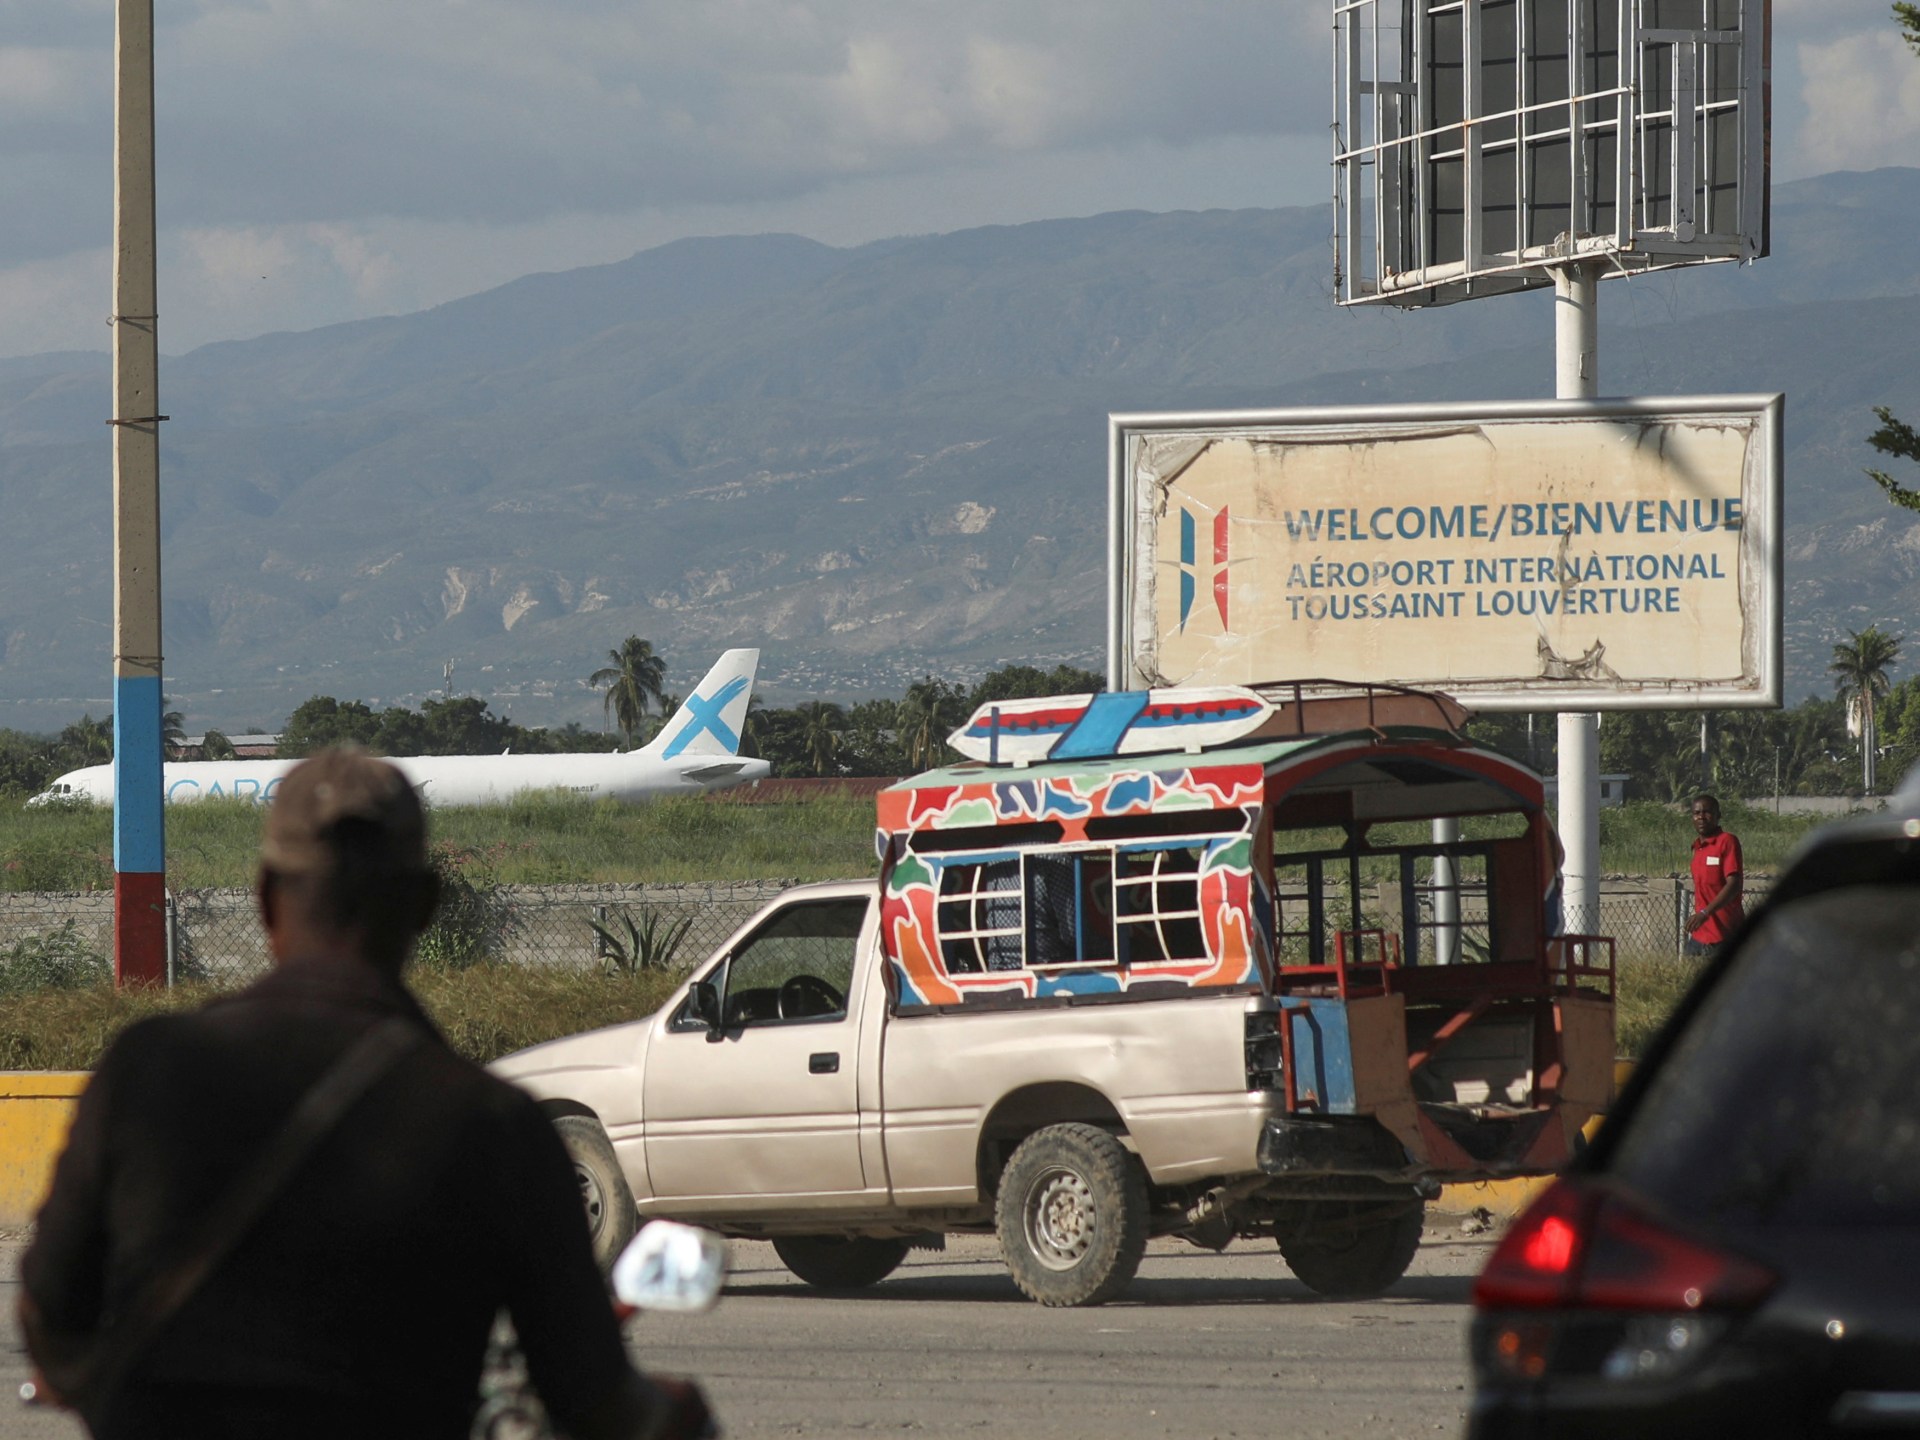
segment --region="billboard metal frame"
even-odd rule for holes
[[[1741,546],[1758,556],[1755,572],[1741,581],[1755,641],[1750,647],[1753,683],[1733,686],[1696,682],[1628,682],[1632,689],[1544,679],[1498,688],[1479,686],[1451,692],[1472,710],[1487,712],[1779,708],[1783,689],[1783,558],[1784,397],[1777,394],[1730,394],[1581,401],[1559,400],[1418,404],[1261,410],[1118,413],[1109,415],[1108,618],[1107,684],[1112,689],[1136,688],[1133,606],[1137,558],[1130,449],[1134,437],[1182,431],[1226,437],[1311,428],[1365,433],[1367,429],[1524,420],[1675,420],[1740,414],[1754,418],[1754,456],[1761,470],[1754,497],[1761,503],[1746,512]],[[1445,684],[1406,677],[1357,675],[1335,677],[1356,682],[1407,683],[1445,690]],[[1276,674],[1261,680],[1289,681],[1299,677]]]
[[[1768,253],[1771,0],[1334,0],[1336,295],[1340,304],[1434,305],[1551,284],[1550,266],[1586,259],[1605,261],[1607,276],[1700,263],[1753,260]]]

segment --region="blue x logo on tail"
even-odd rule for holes
[[[690,719],[663,751],[663,758],[674,758],[702,733],[711,733],[728,752],[738,752],[739,736],[723,719],[724,708],[749,684],[747,678],[737,676],[725,685],[710,699],[695,694],[685,701],[685,708],[690,714]]]

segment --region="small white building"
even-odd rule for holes
[[[1629,776],[1623,772],[1600,775],[1600,792],[1598,804],[1602,808],[1618,807],[1625,803]],[[1557,806],[1557,776],[1549,775],[1543,777],[1543,785],[1546,803]]]

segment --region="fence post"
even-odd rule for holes
[[[176,984],[178,934],[177,902],[174,894],[169,887],[164,891],[165,963],[165,985],[169,990]]]

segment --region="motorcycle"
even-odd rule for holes
[[[727,1270],[726,1242],[716,1233],[674,1221],[652,1220],[645,1225],[616,1260],[609,1277],[614,1302],[622,1321],[637,1313],[691,1314],[711,1309],[717,1303]],[[480,1405],[471,1432],[472,1440],[552,1440],[556,1435],[533,1388],[510,1323],[503,1314],[496,1323],[482,1372]],[[694,1390],[697,1428],[672,1430],[675,1440],[706,1440],[721,1434]]]
[[[623,1321],[642,1311],[672,1314],[699,1313],[717,1303],[727,1270],[726,1243],[715,1233],[673,1221],[653,1220],[643,1227],[615,1262],[609,1277],[615,1309]],[[472,1440],[551,1440],[555,1435],[533,1386],[510,1323],[503,1314],[496,1323],[482,1369],[479,1406],[471,1430]],[[707,1440],[720,1434],[696,1388],[686,1381],[655,1380],[676,1407],[666,1434],[673,1440]],[[27,1407],[55,1403],[34,1380],[19,1386],[19,1402]]]

